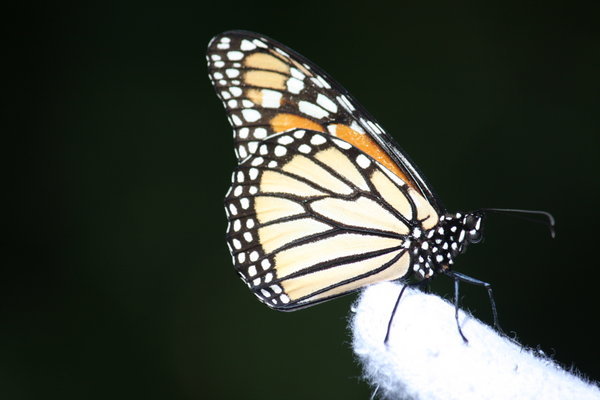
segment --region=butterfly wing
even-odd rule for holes
[[[296,52],[265,36],[245,31],[230,31],[218,35],[210,42],[207,55],[209,75],[219,97],[225,106],[229,120],[234,130],[235,152],[240,162],[257,151],[262,140],[270,135],[298,128],[322,132],[344,140],[362,151],[392,172],[408,185],[423,195],[441,215],[444,209],[437,197],[418,170],[392,138],[345,89],[318,67]]]
[[[404,277],[411,269],[410,237],[415,235],[414,229],[429,229],[438,223],[438,213],[421,194],[369,155],[349,143],[322,132],[294,129],[262,140],[256,152],[240,162],[232,178],[232,184],[225,201],[228,220],[227,240],[236,270],[258,298],[272,308],[287,311],[305,307],[348,293],[371,283]]]

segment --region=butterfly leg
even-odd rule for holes
[[[412,286],[422,287],[427,285],[429,281],[420,281],[422,282],[411,283],[413,284],[406,283],[402,288],[397,298],[392,311],[388,324],[384,341],[384,344],[387,345],[389,338],[392,325],[400,300],[405,291],[407,287]]]
[[[456,323],[458,330],[459,333],[465,343],[468,343],[468,340],[462,331],[459,321],[459,317],[458,313],[459,309],[459,286],[460,280],[458,277],[454,276],[454,293],[455,313],[455,317]]]
[[[459,283],[460,281],[479,286],[483,286],[487,291],[493,315],[494,324],[494,328],[501,333],[504,333],[499,323],[496,305],[493,294],[491,284],[468,276],[455,271],[445,271],[445,274],[453,279],[455,286],[455,316],[459,332],[464,341],[468,343],[468,341],[462,332],[459,324],[458,323],[458,312],[459,304],[458,306],[459,294]]]

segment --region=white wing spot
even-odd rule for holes
[[[326,139],[322,135],[316,134],[310,139],[310,143],[314,145],[321,145],[325,143],[326,143]]]
[[[361,154],[357,156],[356,160],[359,166],[364,169],[368,168],[371,163],[371,161],[363,154]]]
[[[236,176],[237,178],[237,182],[240,183],[244,182],[244,175],[242,171],[238,171]]]
[[[234,196],[237,197],[241,195],[243,191],[243,187],[241,186],[236,186],[233,192]]]
[[[267,259],[265,259],[261,261],[261,266],[263,269],[264,270],[268,270],[271,266],[271,262]]]
[[[300,101],[298,104],[300,111],[314,118],[319,119],[326,117],[330,114],[320,107],[314,104],[307,101]]]
[[[233,230],[235,231],[239,231],[241,228],[241,223],[239,219],[236,219],[233,224]]]
[[[238,76],[239,76],[240,73],[239,70],[230,68],[225,71],[227,76],[230,78],[234,78]]]
[[[334,143],[339,147],[346,150],[350,149],[353,146],[347,142],[337,139],[333,139]]]
[[[243,123],[239,117],[236,115],[234,114],[231,116],[232,120],[232,121],[235,126],[239,126],[243,124]]]
[[[337,105],[330,99],[326,96],[320,93],[317,97],[317,104],[324,108],[325,109],[333,113],[337,113],[338,109]]]
[[[238,262],[240,263],[244,263],[245,261],[246,256],[244,252],[242,252],[238,254]]]
[[[261,113],[254,109],[245,109],[241,111],[243,116],[246,121],[250,122],[254,122],[260,119],[261,117]]]
[[[286,145],[290,144],[295,140],[290,136],[287,135],[280,138],[279,138],[277,142],[280,144]]]
[[[248,40],[244,39],[241,43],[240,49],[244,51],[248,51],[256,49],[256,45]]]
[[[241,250],[241,242],[237,239],[233,239],[232,241],[234,248],[239,250],[240,248]]]
[[[250,218],[246,221],[246,226],[248,229],[252,229],[255,225],[254,219]]]
[[[268,47],[265,43],[258,39],[254,39],[253,42],[256,46],[263,48],[268,48]]]
[[[282,94],[277,91],[266,89],[262,89],[262,106],[266,108],[278,108],[281,103]]]
[[[262,139],[266,137],[267,135],[267,130],[264,128],[256,128],[254,131],[254,137],[258,139]]]
[[[248,242],[251,242],[253,239],[252,234],[249,232],[245,232],[243,235],[244,239]]]
[[[305,75],[297,69],[292,67],[290,70],[291,74],[294,78],[296,78],[300,80],[304,80],[305,79]]]
[[[286,84],[288,91],[294,94],[299,94],[302,89],[304,88],[304,84],[302,81],[293,77],[289,79],[288,79],[286,83]]]
[[[250,254],[249,259],[250,257],[250,261],[254,262],[254,261],[258,260],[259,256],[258,252],[256,251],[252,251]]]
[[[248,136],[249,132],[249,128],[246,127],[239,129],[238,133],[239,137],[239,138],[244,139]]]
[[[303,138],[305,134],[305,130],[299,130],[295,132],[294,132],[293,136],[298,139],[302,139]]]
[[[274,154],[279,157],[284,156],[287,152],[287,151],[286,147],[279,145],[275,147]]]
[[[242,198],[241,200],[240,198],[240,203],[243,209],[248,209],[250,205],[249,199],[247,198]]]
[[[258,158],[254,158],[251,163],[252,166],[257,166],[261,165],[264,161],[265,160],[261,157],[256,157]]]
[[[251,265],[248,269],[247,271],[249,276],[253,277],[254,276],[257,274],[257,271],[255,266],[253,265]]]
[[[278,163],[277,162],[273,160],[274,161],[270,161],[268,165],[269,168],[273,168],[277,167]]]
[[[352,129],[359,133],[364,134],[366,133],[362,127],[363,126],[359,125],[357,121],[353,121],[351,125],[350,126]]]
[[[277,285],[274,285],[270,286],[271,290],[275,293],[278,294],[282,293],[282,288]]]
[[[321,83],[325,88],[330,89],[331,87],[327,81],[325,79],[320,76],[316,76],[316,79],[321,82]]]
[[[305,144],[303,144],[299,146],[298,150],[302,153],[306,154],[310,153],[312,149],[309,145]]]
[[[250,152],[251,153],[255,153],[258,146],[258,142],[253,141],[248,143],[248,148]]]
[[[242,52],[238,51],[229,51],[227,54],[227,58],[232,61],[236,61],[241,60],[244,56],[244,54]]]
[[[237,97],[241,96],[242,92],[243,92],[241,88],[237,87],[233,87],[229,88],[229,90],[234,97]]]
[[[315,85],[316,85],[321,88],[325,87],[324,86],[320,80],[318,79],[316,78],[318,77],[315,77],[311,78],[311,79]]]
[[[258,177],[259,171],[257,168],[251,168],[249,171],[249,176],[251,180],[255,180]]]
[[[237,215],[238,209],[237,211],[237,207],[233,204],[230,204],[229,207],[230,213],[233,215]]]
[[[243,159],[247,157],[248,155],[247,151],[246,151],[245,147],[240,145],[238,148],[239,156],[240,159]]]

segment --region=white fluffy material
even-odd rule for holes
[[[542,399],[546,400],[565,399],[600,399],[599,387],[560,368],[555,362],[508,339],[461,310],[459,316],[462,329],[469,342],[465,343],[458,333],[454,316],[454,305],[437,296],[407,288],[400,302],[393,324],[390,338],[387,347],[384,342],[388,321],[395,301],[403,285],[387,282],[367,287],[354,305],[351,323],[354,351],[363,365],[365,379],[375,387],[379,396],[396,399],[449,400]]]

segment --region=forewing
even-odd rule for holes
[[[243,31],[230,31],[218,35],[210,42],[207,55],[209,75],[219,97],[225,106],[229,120],[234,130],[235,152],[239,162],[256,152],[262,139],[273,134],[300,128],[326,133],[350,143],[380,163],[414,189],[418,191],[441,213],[442,207],[432,190],[414,165],[394,141],[349,93],[318,67],[296,52],[269,38],[255,33]]]

